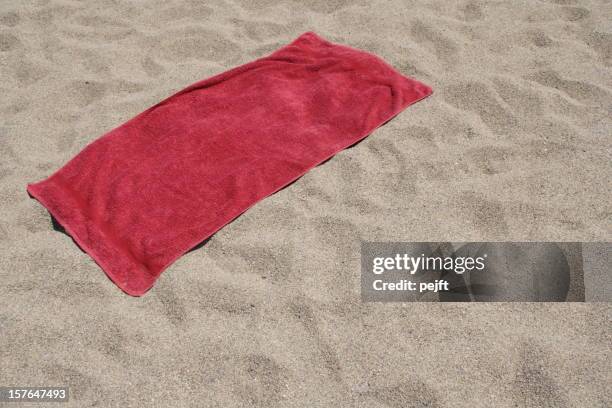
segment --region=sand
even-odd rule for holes
[[[360,240],[435,241],[506,240],[595,241],[611,239],[612,7],[609,1],[269,1],[3,1],[0,7],[0,282],[0,385],[68,385],[72,395],[67,407],[274,406],[444,407],[610,407],[610,303],[529,304],[362,304],[359,293]],[[123,294],[69,237],[54,230],[46,209],[26,195],[25,184],[48,176],[95,138],[188,84],[267,54],[310,29],[334,41],[375,52],[403,72],[434,87],[434,95],[410,108],[362,142],[308,173],[294,184],[263,201],[170,267],[146,296],[136,299]]]

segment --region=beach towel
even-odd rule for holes
[[[45,180],[28,185],[27,191],[44,206],[81,248],[92,257],[114,283],[129,295],[140,296],[150,289],[163,271],[176,260],[259,201],[291,183],[314,167],[362,139],[408,106],[431,94],[429,87],[400,73],[375,55],[328,41],[310,31],[267,56],[191,85],[148,109],[92,142],[60,169]]]

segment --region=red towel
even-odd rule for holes
[[[309,31],[270,55],[198,82],[171,96],[94,141],[48,179],[28,185],[27,191],[41,203],[123,291],[134,296],[143,295],[170,264],[259,201],[287,185],[330,157],[360,140],[411,104],[430,95],[431,88],[402,75],[376,56],[356,49],[332,43]]]

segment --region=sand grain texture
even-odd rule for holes
[[[70,385],[73,400],[65,407],[276,406],[443,407],[610,407],[610,306],[604,304],[362,304],[359,295],[359,244],[361,240],[436,241],[538,240],[583,241],[611,240],[612,6],[609,1],[245,1],[4,1],[0,5],[0,253],[0,385]],[[263,201],[169,268],[148,295],[136,299],[123,294],[69,237],[53,230],[47,210],[26,195],[25,184],[48,176],[97,137],[188,84],[265,55],[310,29],[333,41],[375,52],[404,73],[433,86],[435,95],[411,107],[355,147],[342,152],[285,189]]]

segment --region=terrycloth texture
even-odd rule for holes
[[[429,95],[432,89],[400,74],[376,56],[351,48],[331,43],[312,33],[305,33],[293,42],[268,56],[192,85],[147,110],[93,142],[62,168],[45,180],[28,186],[28,192],[43,204],[74,239],[104,270],[115,283],[128,294],[138,296],[150,289],[163,270],[184,253],[214,233],[260,200],[284,187],[318,164],[358,141],[411,104]]]

